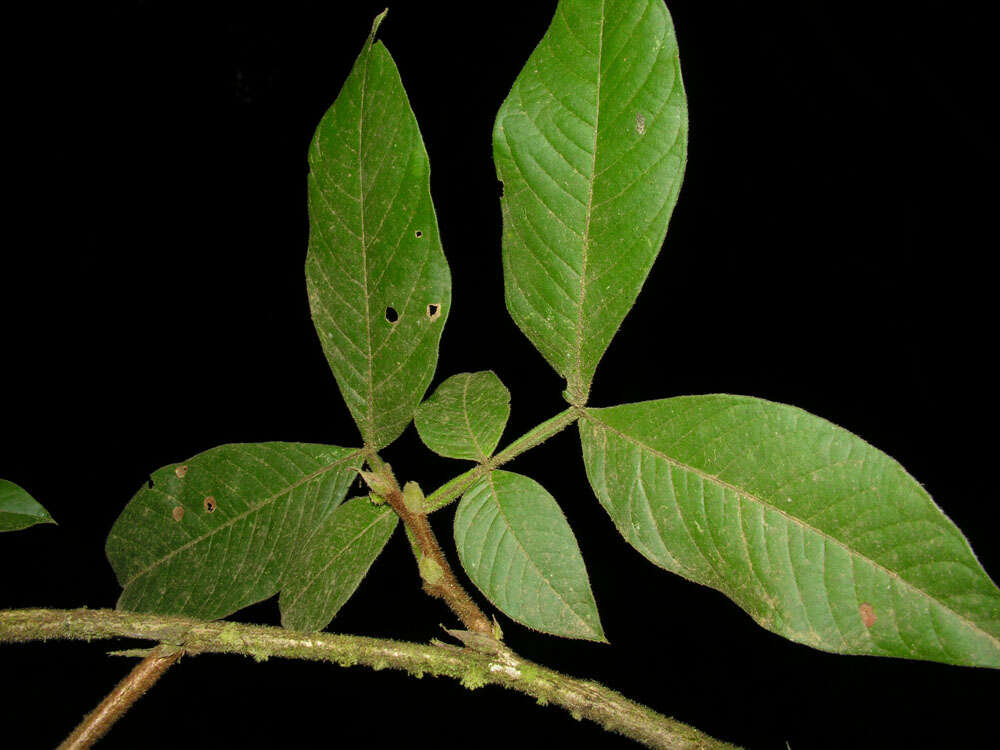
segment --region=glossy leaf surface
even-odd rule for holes
[[[152,485],[141,488],[111,529],[105,550],[124,590],[118,603],[120,609],[192,616],[204,619],[222,618],[243,607],[276,594],[291,558],[327,515],[341,503],[361,461],[358,451],[339,447],[296,443],[225,444],[200,454],[187,461],[158,469],[151,477]]]
[[[849,432],[798,408],[748,397],[711,395],[667,399],[588,411],[580,424],[586,468],[593,489],[625,538],[653,563],[725,593],[764,627],[793,640],[828,651],[924,659],[957,664],[1000,667],[1000,592],[979,564],[963,535],[935,504],[927,493],[897,462]]]
[[[18,485],[7,480],[0,479],[0,532],[22,530],[38,524],[55,522],[43,506],[36,501],[29,493]]]
[[[566,637],[600,641],[605,640],[585,566],[573,532],[554,498],[539,484],[530,478],[510,472],[497,470],[482,478],[464,494],[455,516],[455,538],[460,559],[469,576],[492,603],[514,620],[537,630]]]
[[[430,449],[443,456],[482,462],[491,456],[499,441],[510,414],[510,393],[496,375],[490,371],[458,374],[445,380],[419,408],[415,417],[415,425],[422,440]]]
[[[374,41],[374,28],[340,93],[318,127],[310,146],[308,192],[310,235],[306,274],[313,321],[341,392],[367,444],[378,449],[393,441],[408,425],[435,372],[440,337],[450,308],[450,273],[442,250],[429,187],[429,162],[416,121],[393,60],[381,42]]]
[[[309,632],[321,630],[329,623],[358,587],[374,561],[384,548],[397,524],[399,518],[388,505],[376,506],[366,497],[352,499],[338,507],[324,519],[295,557],[286,575],[279,601],[283,626]]]
[[[687,149],[687,108],[672,20],[662,0],[560,0],[550,27],[523,69],[498,114],[494,132],[494,159],[503,184],[503,257],[507,306],[514,320],[551,365],[567,379],[569,396],[576,404],[585,401],[596,366],[635,299],[661,247],[682,180]]]

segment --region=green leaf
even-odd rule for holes
[[[329,623],[358,587],[372,564],[384,548],[397,524],[398,517],[388,505],[375,506],[367,497],[352,499],[337,508],[325,518],[296,556],[289,569],[279,599],[282,623],[287,628],[309,632],[321,630]]]
[[[498,470],[480,479],[463,496],[455,516],[455,539],[462,564],[472,580],[493,604],[514,620],[531,628],[560,636],[606,642],[582,556],[570,526],[555,500],[540,484],[525,476]]]
[[[151,486],[143,487],[130,502],[112,528],[106,546],[107,555],[124,590],[118,602],[119,609],[191,616],[204,619],[218,619],[277,593],[291,558],[327,515],[341,503],[362,459],[360,451],[332,446],[295,443],[226,444],[201,453],[187,461],[159,469],[151,476]]]
[[[416,121],[394,63],[384,46],[373,38],[384,13],[376,19],[373,30],[340,93],[318,127],[310,146],[308,192],[310,236],[306,270],[309,299],[316,330],[341,392],[368,446],[380,449],[397,438],[408,425],[435,372],[439,341],[451,302],[450,273],[442,249],[429,187],[429,162]]]
[[[955,664],[1000,667],[1000,592],[978,563],[966,539],[917,482],[894,460],[845,430],[795,407],[742,396],[709,395],[675,398],[587,411],[579,426],[590,485],[624,537],[653,563],[725,593],[764,627],[797,642],[828,651],[924,659]]]
[[[492,371],[454,375],[442,383],[428,400],[421,404],[415,416],[415,425],[422,440],[430,449],[443,456],[480,462],[487,460],[496,448],[510,414],[510,392]]]
[[[0,479],[0,532],[22,530],[38,524],[55,522],[46,510],[26,491],[18,485],[7,480]]]
[[[503,190],[503,257],[507,306],[514,320],[551,365],[567,380],[569,401],[584,404],[597,364],[633,303],[661,247],[682,180],[687,150],[687,108],[672,20],[662,0],[560,0],[552,24],[520,74],[498,114],[494,132],[494,157]]]

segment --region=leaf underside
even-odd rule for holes
[[[187,461],[159,469],[151,476],[152,487],[143,487],[128,504],[112,528],[106,546],[107,555],[124,590],[118,602],[119,609],[183,615],[205,619],[217,619],[278,593],[286,568],[302,543],[342,501],[360,461],[360,451],[332,446],[295,443],[226,444],[200,454]]]
[[[566,378],[571,402],[584,403],[598,362],[634,301],[661,247],[682,180],[687,150],[687,108],[672,20],[662,0],[560,0],[552,24],[517,79],[498,114],[494,131],[494,155],[498,176],[503,183],[503,258],[507,306],[514,320],[556,371]]]
[[[415,416],[415,425],[422,440],[430,449],[443,456],[482,462],[491,456],[499,441],[510,414],[510,393],[492,371],[458,374],[445,380],[426,401],[421,404]]]
[[[459,504],[454,523],[456,544],[462,565],[473,581],[492,603],[515,621],[540,631],[566,637],[598,641],[605,640],[583,559],[571,528],[553,497],[538,483],[523,475],[497,470],[482,478],[465,493]]]
[[[25,490],[18,485],[7,480],[0,479],[0,532],[4,532],[22,530],[38,524],[49,523],[55,523],[49,513]]]
[[[321,630],[329,623],[357,588],[372,564],[384,548],[397,524],[399,518],[388,505],[376,506],[367,498],[355,498],[339,506],[324,519],[293,560],[286,575],[279,599],[282,626],[308,632]]]
[[[827,651],[923,659],[962,665],[1000,667],[1000,592],[981,567],[963,535],[897,462],[842,428],[794,407],[742,396],[710,395],[673,398],[587,411],[579,426],[587,471],[593,489],[626,540],[655,564],[723,592],[766,628],[795,641]]]
[[[310,235],[306,271],[309,300],[318,335],[341,392],[368,446],[380,448],[395,440],[407,426],[435,371],[439,341],[452,302],[450,274],[441,246],[429,184],[429,162],[416,121],[393,60],[381,42],[374,41],[374,29],[337,98],[319,125],[310,146],[308,192]]]

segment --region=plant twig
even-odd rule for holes
[[[373,472],[360,472],[362,476],[374,492],[384,499],[400,517],[418,549],[418,564],[425,592],[434,597],[443,599],[468,630],[492,636],[493,629],[490,621],[458,581],[439,544],[429,523],[424,506],[424,498],[416,486],[408,487],[405,491],[415,490],[416,496],[409,498],[400,488],[388,464],[379,463]]]
[[[720,750],[735,747],[714,739],[696,729],[648,709],[595,682],[572,678],[521,658],[498,643],[494,653],[440,644],[421,644],[326,633],[305,634],[278,628],[103,610],[0,610],[0,643],[58,639],[136,638],[181,643],[186,654],[227,653],[248,655],[260,660],[275,657],[332,662],[347,666],[361,664],[378,669],[391,668],[419,674],[453,677],[470,689],[494,684],[532,696],[540,703],[556,704],[568,710],[575,718],[592,720],[603,727],[660,750]]]
[[[153,648],[148,654],[101,702],[92,712],[88,714],[59,747],[59,750],[81,750],[89,748],[107,732],[120,717],[130,709],[132,705],[154,685],[159,679],[182,655],[183,649],[173,646],[160,645]]]
[[[543,422],[515,440],[502,451],[473,469],[452,479],[427,498],[420,497],[418,502],[408,503],[405,493],[401,491],[390,466],[382,461],[373,450],[368,457],[374,471],[360,473],[374,492],[390,504],[403,521],[415,553],[426,592],[445,601],[469,631],[481,633],[493,637],[493,626],[457,580],[438,543],[427,518],[428,514],[446,505],[464,493],[473,482],[524,452],[540,444],[576,421],[582,412],[581,407],[573,406]]]

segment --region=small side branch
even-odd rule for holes
[[[304,634],[279,628],[102,610],[0,610],[0,643],[58,639],[134,638],[181,643],[186,654],[227,653],[248,655],[258,659],[276,657],[405,670],[410,673],[452,677],[471,689],[494,684],[535,697],[538,702],[560,705],[577,718],[591,720],[606,728],[659,750],[731,750],[734,746],[718,741],[691,727],[646,708],[597,683],[567,676],[523,659],[502,646],[493,653],[437,644],[421,644],[326,633]]]
[[[409,485],[402,491],[388,464],[381,463],[374,472],[361,472],[362,476],[372,489],[388,503],[402,520],[416,546],[419,566],[425,592],[434,597],[443,599],[468,630],[492,637],[493,629],[489,620],[468,594],[457,579],[440,546],[429,523],[424,507],[424,499],[416,485]],[[416,493],[412,499],[406,496],[412,491]]]
[[[183,650],[177,647],[160,645],[152,649],[148,655],[133,669],[76,728],[59,747],[59,750],[81,750],[89,748],[107,732],[120,717],[130,709],[132,705],[154,685],[159,679],[182,655]]]
[[[443,599],[468,630],[492,636],[493,630],[490,621],[465,590],[455,576],[436,539],[425,514],[421,513],[410,513],[402,518],[416,540],[425,561],[434,561],[431,567],[425,562],[421,563],[421,574],[424,581],[424,589],[429,595]],[[388,502],[393,503],[395,498],[387,498]]]

